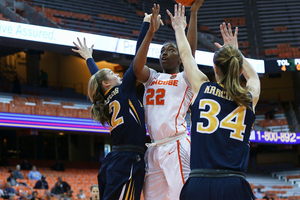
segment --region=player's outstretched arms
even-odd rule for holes
[[[253,100],[253,111],[259,99],[261,88],[260,84],[260,80],[257,73],[256,72],[250,63],[244,58],[243,59],[243,74],[246,80],[247,80],[247,84],[246,85],[249,91],[251,92]]]
[[[72,51],[79,53],[86,61],[88,58],[92,58],[93,49],[94,45],[91,46],[91,48],[88,48],[86,43],[86,39],[84,37],[83,41],[84,39],[83,43],[84,41],[83,45],[78,37],[77,40],[78,40],[78,44],[77,45],[74,41],[73,43],[78,49],[79,50],[75,49],[72,49]]]
[[[190,45],[193,57],[195,57],[195,54],[197,47],[198,34],[197,29],[197,16],[199,8],[201,7],[204,1],[205,0],[195,0],[193,4],[191,5],[190,10],[190,18],[188,30],[187,35],[187,39]]]
[[[78,42],[78,44],[77,45],[74,41],[73,44],[79,49],[72,49],[72,51],[79,53],[86,61],[91,75],[95,74],[99,69],[96,64],[92,57],[93,49],[94,45],[91,46],[91,48],[88,48],[86,43],[86,39],[84,37],[83,45],[81,42],[79,38],[77,38]]]
[[[259,99],[260,91],[260,81],[258,75],[250,63],[243,56],[243,74],[246,80],[247,80],[247,84],[246,85],[249,91],[251,92],[253,100],[253,108],[255,107]],[[220,29],[222,37],[224,42],[223,46],[226,45],[230,45],[236,47],[238,50],[238,38],[237,40],[238,32],[238,27],[235,28],[235,31],[233,35],[231,24],[229,22],[228,24],[228,28],[227,30],[226,23],[224,22],[220,25]],[[219,48],[223,47],[219,43],[215,43],[215,45]]]
[[[145,15],[143,19],[143,23],[141,28],[140,31],[137,42],[136,47],[135,54],[136,54],[142,43],[149,28],[151,17],[152,14],[149,14],[145,13]]]
[[[149,78],[150,74],[150,69],[146,66],[145,66],[147,59],[147,55],[149,47],[155,32],[159,29],[160,24],[162,23],[160,13],[159,15],[160,8],[159,4],[154,4],[154,6],[152,9],[152,13],[150,22],[150,26],[144,39],[141,45],[136,54],[133,66],[133,69],[138,81],[142,82],[142,83],[146,82]]]
[[[196,62],[192,54],[190,46],[184,32],[186,26],[185,7],[180,4],[175,4],[174,9],[174,17],[168,9],[167,12],[171,19],[173,29],[175,30],[176,41],[178,46],[180,56],[184,66],[185,70],[186,76],[191,85],[192,89],[194,93],[194,98],[196,98],[200,88],[203,83],[209,81],[209,80],[206,75],[199,70]]]

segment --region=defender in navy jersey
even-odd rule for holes
[[[145,171],[144,154],[146,138],[145,119],[144,109],[142,104],[138,99],[135,88],[136,78],[133,71],[132,64],[123,76],[123,80],[120,79],[119,75],[115,74],[109,69],[103,69],[99,70],[92,57],[92,48],[87,48],[85,40],[83,46],[78,38],[79,45],[74,43],[78,50],[73,49],[73,51],[78,52],[86,61],[92,76],[89,81],[88,94],[93,103],[91,112],[93,117],[96,122],[100,122],[104,125],[109,125],[113,146],[112,151],[105,157],[98,176],[99,191],[101,200],[134,199],[140,199],[142,189],[144,180]],[[144,21],[137,43],[136,51],[138,49],[149,27],[150,15],[146,15]]]
[[[255,116],[252,110],[245,107],[239,106],[236,103],[228,94],[224,87],[218,83],[212,82],[203,83],[191,108],[192,122],[191,133],[191,170],[200,168],[211,169],[227,169],[244,172],[245,173],[247,168],[249,153],[249,140],[250,134],[255,118]],[[252,108],[252,103],[250,103],[250,107]]]
[[[181,192],[180,199],[187,200],[254,200],[254,196],[249,184],[245,178],[245,173],[247,168],[249,155],[249,139],[252,126],[255,119],[254,110],[259,98],[260,90],[260,82],[258,76],[253,68],[243,57],[241,53],[238,49],[237,34],[237,27],[233,36],[231,27],[228,23],[228,30],[224,22],[220,27],[225,46],[216,43],[216,46],[220,48],[215,54],[213,59],[214,63],[215,77],[218,83],[210,83],[206,75],[199,70],[193,57],[184,32],[186,25],[184,13],[184,7],[179,4],[178,9],[175,5],[175,16],[168,12],[174,29],[179,50],[185,69],[186,75],[191,85],[194,95],[192,100],[191,115],[192,124],[191,131],[191,172],[188,179]],[[239,80],[239,76],[242,72],[247,81],[246,88],[241,87]]]

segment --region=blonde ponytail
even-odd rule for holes
[[[220,83],[224,86],[228,94],[239,106],[243,106],[249,109],[253,109],[250,107],[250,103],[252,100],[247,90],[245,89],[240,85],[239,76],[241,72],[243,63],[243,57],[240,51],[234,47],[229,45],[226,45],[220,49],[215,53],[213,61],[215,65],[219,68],[222,73],[222,75],[220,79]]]

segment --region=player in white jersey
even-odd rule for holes
[[[190,87],[184,72],[179,72],[181,62],[176,43],[165,43],[161,50],[160,63],[164,73],[159,73],[154,70],[147,67],[146,64],[148,49],[155,32],[157,31],[160,25],[159,5],[154,4],[152,11],[152,17],[150,27],[145,37],[143,42],[136,55],[133,68],[137,79],[144,84],[145,88],[144,100],[143,100],[146,117],[146,121],[147,127],[152,143],[148,145],[149,147],[145,155],[146,169],[145,183],[143,192],[145,200],[175,200],[179,199],[180,192],[190,172],[190,141],[185,120],[185,116],[193,95]],[[196,0],[191,7],[191,14],[188,33],[188,38],[193,54],[197,46],[197,13],[204,0]]]
[[[145,113],[147,117],[147,129],[150,134],[152,141],[156,141],[171,137],[178,136],[184,134],[185,136],[187,132],[187,125],[185,120],[185,116],[187,111],[193,95],[185,76],[185,72],[171,74],[163,73],[159,73],[152,69],[150,69],[150,76],[147,82],[144,83],[145,89],[144,97],[143,101]],[[172,49],[174,47],[170,44]]]

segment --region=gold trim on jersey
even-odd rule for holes
[[[107,93],[113,88],[109,88],[106,92],[105,90],[104,96],[108,94]]]
[[[134,181],[133,184],[132,183],[132,179],[133,180],[131,177],[128,188],[127,189],[127,193],[125,197],[125,200],[134,200],[134,194],[135,190],[134,185]],[[132,185],[131,187],[131,183]]]
[[[129,100],[131,99],[128,99],[130,107],[132,108],[138,120],[140,125],[142,125],[138,115],[131,101]]]

